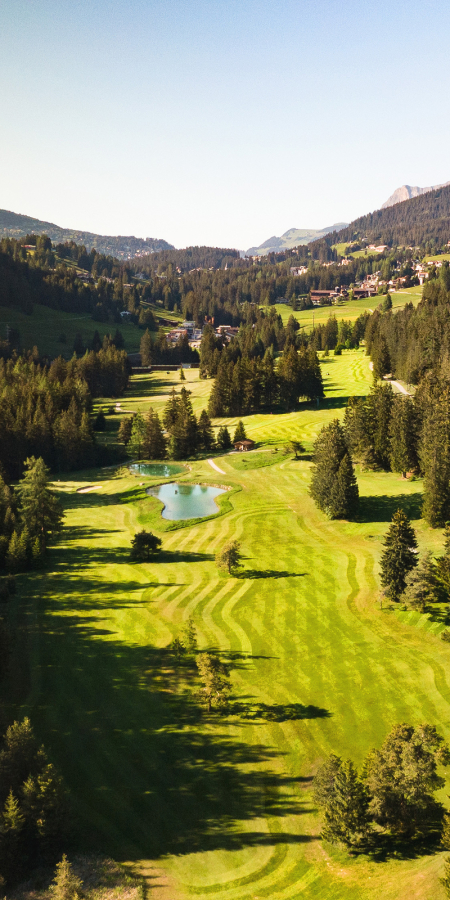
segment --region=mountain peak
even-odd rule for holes
[[[396,204],[413,198],[437,189],[448,186],[450,182],[446,183],[427,187],[412,186],[405,184],[395,190],[385,203],[382,205],[381,209],[384,209]]]

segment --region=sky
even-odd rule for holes
[[[450,56],[448,49],[450,6],[447,0],[255,0],[21,0],[0,0],[0,207],[68,227],[100,233],[163,238],[178,247],[200,244],[245,249],[292,228],[318,228],[353,219],[380,206],[402,183],[424,186],[450,181]]]

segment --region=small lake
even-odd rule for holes
[[[186,471],[185,467],[176,465],[161,463],[150,464],[138,463],[130,466],[130,471],[134,473],[134,474],[157,477],[168,477],[179,474]]]
[[[219,495],[225,493],[225,489],[199,484],[181,484],[172,482],[156,486],[148,489],[147,494],[156,498],[163,503],[162,517],[171,520],[179,520],[204,517],[217,513],[219,509],[214,499]]]

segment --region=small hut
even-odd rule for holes
[[[235,450],[240,451],[248,451],[253,449],[255,445],[254,441],[247,439],[246,439],[235,442],[234,445]]]

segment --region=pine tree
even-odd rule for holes
[[[202,410],[199,418],[198,429],[199,445],[205,452],[209,452],[214,444],[214,434],[211,425],[211,421],[206,410]]]
[[[426,552],[417,565],[407,575],[405,579],[406,587],[402,598],[407,605],[412,609],[417,610],[423,613],[426,609],[428,604],[434,602],[438,599],[438,584],[436,575],[437,571],[433,562],[433,558],[431,552]]]
[[[385,375],[390,374],[392,369],[389,351],[385,337],[382,335],[374,353],[372,353],[373,361],[374,365],[373,369],[374,373],[374,377],[381,379]]]
[[[139,460],[142,459],[143,455],[146,438],[146,425],[142,415],[139,410],[134,417],[131,432],[130,439],[127,445],[127,450],[129,454]]]
[[[179,374],[180,381],[184,382],[186,379],[184,374],[184,370],[182,365],[180,368],[180,376]]]
[[[311,479],[310,492],[317,506],[331,518],[347,517],[355,514],[358,502],[358,489],[351,459],[347,449],[344,433],[339,420],[335,419],[329,425],[322,428],[314,445],[314,466]]]
[[[328,514],[333,518],[344,519],[353,519],[358,512],[359,494],[357,482],[351,458],[347,451],[341,461],[331,491]]]
[[[143,448],[145,457],[152,460],[161,460],[166,458],[166,443],[158,414],[151,408],[150,408],[145,420],[146,431],[145,435],[144,448]]]
[[[131,437],[134,415],[131,416],[124,416],[121,420],[118,432],[118,441],[127,445]]]
[[[0,818],[0,868],[2,873],[9,879],[17,877],[21,872],[24,861],[24,854],[22,844],[22,838],[25,822],[25,818],[22,812],[18,801],[14,795],[11,789],[6,800],[2,814]]]
[[[228,430],[226,426],[221,426],[218,431],[217,442],[218,447],[222,450],[226,450],[231,448],[232,444],[230,435]]]
[[[140,346],[140,350],[141,362],[142,366],[149,367],[152,363],[152,356],[153,344],[151,334],[148,327],[141,339]]]
[[[39,538],[42,551],[45,552],[49,541],[60,530],[63,517],[61,502],[49,487],[49,471],[42,458],[36,459],[32,457],[26,460],[25,467],[26,471],[17,489],[20,499],[20,513],[22,518],[27,525],[31,539]]]
[[[243,420],[239,420],[235,430],[233,440],[233,444],[240,441],[248,439],[246,434],[244,425],[242,421]]]
[[[82,881],[74,874],[71,864],[64,853],[61,862],[57,863],[54,880],[50,889],[53,900],[79,900],[82,885]]]
[[[437,385],[438,396],[431,393],[425,398],[424,411],[419,449],[421,467],[424,474],[424,483],[422,515],[432,527],[442,527],[450,517],[450,391],[447,387]]]
[[[324,810],[324,825],[322,831],[322,837],[333,843],[340,842],[349,847],[355,848],[361,845],[367,837],[370,821],[368,812],[369,798],[367,790],[359,778],[356,770],[351,760],[342,762],[334,778],[333,790]]]
[[[412,399],[405,397],[396,397],[393,404],[391,421],[389,430],[390,442],[390,464],[392,471],[402,473],[403,477],[417,466],[416,418]]]
[[[384,548],[381,560],[381,582],[391,600],[398,601],[406,586],[406,576],[417,564],[417,542],[415,533],[404,511],[400,509],[393,516],[391,524],[388,530],[383,544]]]

